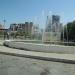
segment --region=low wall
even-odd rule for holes
[[[43,44],[29,43],[19,42],[15,41],[17,42],[13,41],[6,41],[5,40],[4,45],[12,48],[22,49],[24,50],[35,51],[44,52],[57,53],[63,53],[67,54],[72,53],[70,54],[75,54],[75,46],[67,46],[57,45]]]

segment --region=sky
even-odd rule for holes
[[[42,29],[45,25],[46,21],[46,17],[48,14],[52,14],[59,15],[61,17],[61,21],[64,25],[65,24],[68,22],[75,20],[75,0],[0,0],[0,23],[3,24],[3,20],[5,19],[6,20],[5,27],[7,28],[9,27],[11,23],[24,23],[26,21],[32,21],[36,24],[37,22]]]

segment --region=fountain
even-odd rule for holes
[[[60,16],[56,15],[51,15],[53,16],[47,16],[46,27],[46,28],[43,34],[43,42],[55,42],[60,41],[61,37],[61,31],[60,20]]]
[[[60,17],[57,15],[53,15],[51,16],[47,16],[46,27],[46,28],[43,33],[42,38],[42,40],[22,40],[24,41],[20,40],[22,41],[18,40],[20,41],[14,40],[6,40],[4,43],[4,45],[9,47],[14,48],[25,50],[32,51],[44,52],[57,53],[70,53],[75,54],[75,47],[74,46],[70,46],[58,45],[55,44],[63,44],[65,43],[61,43],[60,39],[61,33],[61,32]],[[32,43],[33,42],[35,43]],[[48,44],[45,44],[46,43]]]

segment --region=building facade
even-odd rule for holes
[[[28,33],[29,32],[31,32],[33,24],[33,22],[24,22],[26,23],[21,23],[15,24],[17,23],[10,24],[10,28],[8,28],[12,31],[24,30],[24,31]]]
[[[8,28],[12,31],[17,31],[17,24],[15,23],[11,24],[10,23],[10,28]]]
[[[24,33],[21,35],[25,35],[23,36],[30,38],[34,32],[33,33],[34,28],[33,30],[34,27],[33,22],[24,22],[26,23],[21,23],[15,24],[17,23],[10,24],[10,28],[9,29],[11,33],[16,33],[17,32],[22,33],[20,32]]]

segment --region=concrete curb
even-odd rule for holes
[[[6,46],[12,48],[25,50],[30,51],[42,52],[53,53],[58,53],[71,54],[75,54],[75,46],[67,46],[57,45],[43,44],[29,43],[18,42],[12,41],[5,41],[4,44]]]
[[[33,56],[35,55],[31,56],[33,55],[27,55],[15,53],[4,52],[0,52],[0,54],[2,54],[7,55],[20,57],[29,58],[41,60],[51,61],[56,62],[60,62],[64,63],[75,64],[75,60],[65,59],[56,58],[52,57],[54,58],[50,57],[44,57],[37,55],[39,56]]]
[[[20,57],[30,58],[34,59],[43,60],[49,61],[58,62],[66,63],[75,64],[75,53],[71,52],[74,54],[62,54],[54,53],[50,53],[51,51],[49,53],[47,52],[48,53],[43,52],[39,52],[35,51],[37,52],[30,50],[32,51],[21,50],[8,48],[6,47],[4,48],[1,50],[0,49],[0,54],[8,55]],[[13,43],[10,41],[6,41],[6,45],[10,47],[11,46],[16,46],[12,44],[14,44],[14,41]],[[54,47],[53,45],[52,47]],[[18,47],[19,47],[19,46],[18,45]],[[75,47],[74,48],[75,50]],[[68,50],[67,49],[67,51],[68,51]]]

